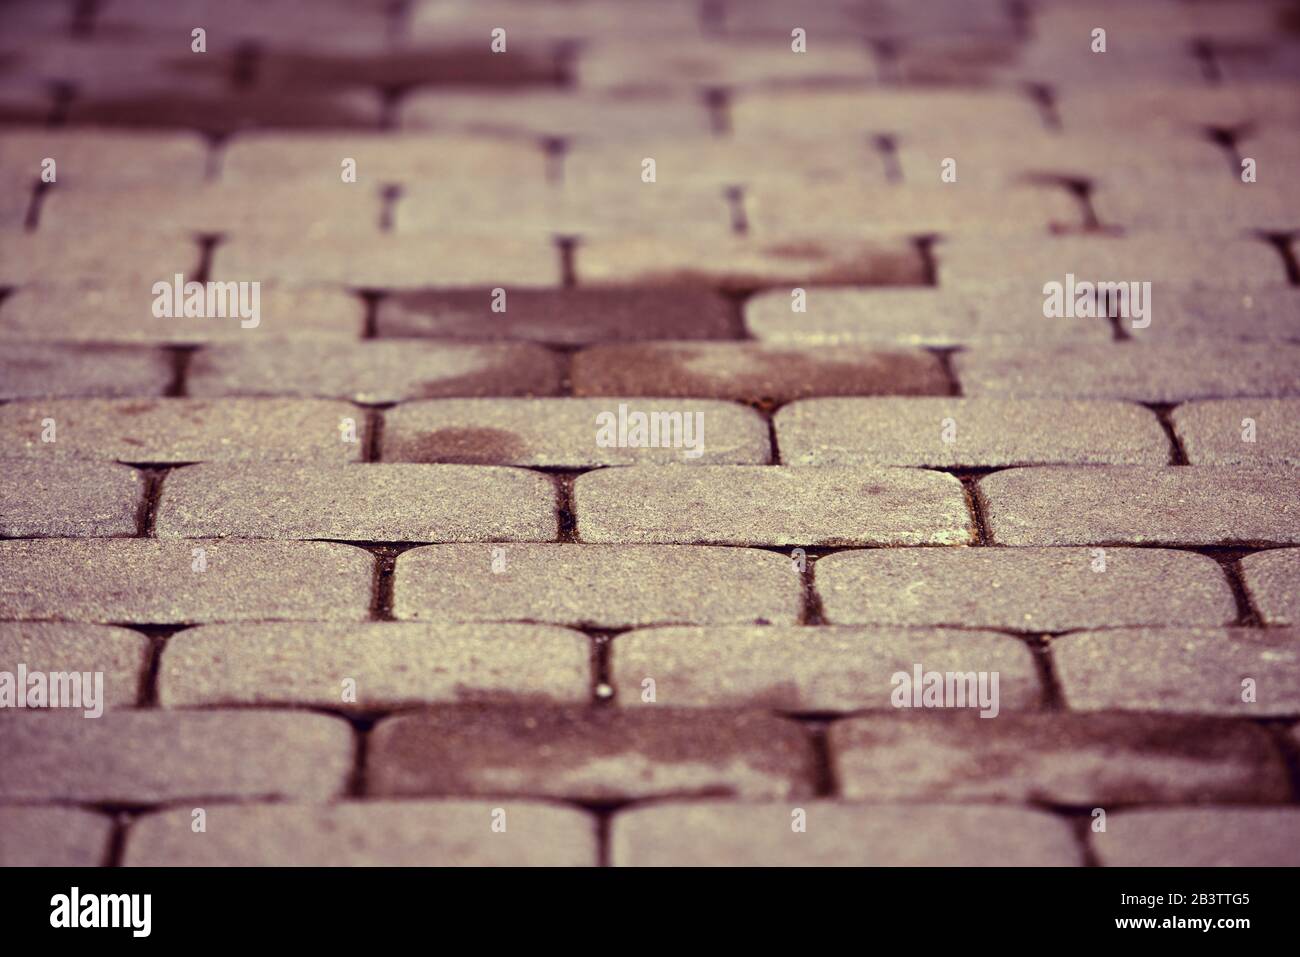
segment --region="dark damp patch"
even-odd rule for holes
[[[388,448],[388,461],[471,464],[508,464],[520,461],[527,453],[527,446],[517,434],[508,430],[480,427],[448,427],[396,441]]]

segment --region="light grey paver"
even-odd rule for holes
[[[669,543],[673,542],[754,545],[948,545],[967,544],[974,540],[974,529],[960,481],[949,475],[898,469],[831,467],[816,470],[768,467],[710,466],[688,469],[671,466],[636,466],[585,474],[574,480],[573,497],[579,538],[590,543]]]
[[[83,397],[160,396],[167,389],[172,377],[171,357],[161,350],[139,347],[99,345],[94,347],[76,344],[26,342],[8,342],[0,353],[0,399],[31,399],[45,397]],[[3,327],[8,304],[0,303],[0,327]]]
[[[657,462],[732,464],[767,464],[771,452],[767,424],[757,412],[737,404],[704,400],[661,398],[629,398],[589,399],[559,398],[555,399],[452,399],[407,403],[384,414],[381,457],[384,461],[448,462],[566,468]],[[669,424],[669,433],[660,432],[659,447],[617,445],[620,409],[630,429],[640,416]],[[601,425],[610,423],[615,444],[600,444]],[[684,445],[687,438],[702,451],[696,456]]]
[[[585,635],[567,629],[544,625],[375,622],[349,625],[316,623],[258,623],[204,626],[180,632],[166,643],[158,676],[160,704],[170,707],[222,704],[386,708],[432,703],[479,703],[513,699],[563,704],[587,702],[591,693],[591,646]]]
[[[801,580],[786,557],[765,552],[720,547],[529,544],[495,546],[486,545],[429,545],[398,555],[395,570],[394,616],[399,619],[462,621],[531,621],[613,628],[663,623],[795,623],[801,608]]]
[[[96,690],[98,706],[104,708],[130,707],[138,702],[150,655],[150,640],[141,633],[125,628],[80,623],[0,621],[0,669],[14,673],[19,664],[24,665],[29,673],[42,672],[49,674],[78,672],[82,674],[102,672],[102,698]]]
[[[781,408],[774,417],[777,441],[783,465],[876,465],[974,468],[1037,464],[1167,464],[1170,459],[1169,441],[1155,414],[1129,403],[1097,401],[971,399],[910,397],[906,398],[827,398],[803,400]]]
[[[107,860],[113,821],[109,815],[63,807],[12,806],[0,808],[0,867],[92,867],[104,864]]]
[[[1174,429],[1190,463],[1194,465],[1283,465],[1300,466],[1300,399],[1251,399],[1242,400],[1203,401],[1184,404],[1173,410],[1171,417]]]
[[[1300,631],[1293,629],[1227,628],[1142,628],[1080,633],[1053,639],[1050,651],[1068,708],[1076,710],[1152,711],[1232,715],[1255,718],[1300,715]]]
[[[749,707],[792,712],[828,712],[889,708],[894,675],[901,671],[911,674],[915,663],[922,663],[926,671],[999,671],[1000,707],[1019,710],[1038,706],[1040,689],[1033,657],[1026,645],[1011,636],[969,630],[766,626],[648,628],[617,636],[611,646],[612,674],[619,707]]]
[[[1300,486],[1289,468],[1255,469],[1207,466],[1150,468],[1137,466],[1100,469],[1057,467],[1007,470],[982,478],[976,488],[983,505],[986,525],[994,543],[1008,545],[1159,544],[1175,545],[1286,544],[1300,542]]]
[[[160,541],[144,539],[85,540],[0,541],[0,618],[166,624],[244,620],[364,620],[369,614],[374,558],[363,550],[343,544],[312,542],[220,541]]]
[[[259,711],[205,711],[183,712],[119,710],[93,720],[69,713],[0,715],[0,743],[6,754],[6,774],[0,778],[0,801],[52,800],[142,804],[190,798],[196,799],[298,797],[320,800],[340,794],[353,761],[352,728],[340,719],[314,714]]]
[[[356,541],[552,541],[557,535],[556,490],[551,477],[518,469],[448,465],[398,464],[361,464],[333,467],[286,465],[261,466],[210,464],[181,469],[165,478],[157,508],[156,536],[163,539],[213,537],[326,539]]]
[[[315,866],[595,866],[597,858],[595,818],[580,809],[536,802],[448,801],[351,801],[332,805],[272,804],[217,805],[208,810],[205,833],[193,833],[190,809],[178,809],[145,815],[132,824],[126,844],[124,863],[128,866]],[[505,830],[493,828],[494,821],[503,821]]]
[[[1236,621],[1237,611],[1231,587],[1215,559],[1167,549],[1013,548],[870,550],[844,552],[822,557],[814,565],[814,582],[826,619],[835,624],[946,625],[1037,632],[1144,624],[1222,625]]]
[[[724,794],[752,798],[781,798],[812,795],[812,749],[799,724],[762,713],[676,711],[659,712],[577,709],[484,708],[471,711],[446,709],[384,720],[372,731],[367,763],[368,791],[379,796],[438,795],[519,795],[591,800],[709,794]]]
[[[1121,318],[1120,324],[1127,334],[1137,339],[1290,340],[1300,340],[1300,288],[1283,283],[1213,284],[1206,282],[1193,282],[1185,284],[1162,283],[1159,292],[1159,305],[1149,325],[1135,324],[1132,318]]]
[[[1195,808],[1137,809],[1109,815],[1106,832],[1089,835],[1101,864],[1109,866],[1130,867],[1146,866],[1175,867],[1292,867],[1300,865],[1300,809],[1289,807],[1252,808],[1212,806]]]
[[[1281,625],[1300,625],[1300,549],[1275,549],[1244,557],[1239,564],[1245,588],[1252,602],[1266,623]]]
[[[98,537],[129,536],[136,534],[137,518],[145,487],[144,477],[136,469],[109,463],[92,462],[84,463],[0,458],[0,535],[16,537],[54,537],[65,536]]]

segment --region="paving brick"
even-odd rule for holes
[[[58,800],[123,804],[145,804],[187,799],[264,798],[298,797],[321,800],[341,793],[352,765],[353,739],[351,727],[340,719],[313,714],[245,710],[178,712],[119,710],[90,721],[76,714],[11,714],[0,718],[0,739],[7,756],[7,773],[0,781],[0,801]]]
[[[13,182],[29,186],[41,177],[43,159],[50,158],[56,161],[56,190],[66,185],[100,188],[158,183],[198,186],[202,183],[207,161],[207,148],[201,137],[190,133],[123,132],[105,129],[9,129],[0,147],[0,182]]]
[[[1158,418],[1147,409],[1121,402],[1053,400],[1021,401],[1016,399],[906,398],[828,398],[804,400],[781,408],[773,418],[781,461],[787,465],[844,466],[872,465],[974,468],[1043,464],[1166,464],[1170,459],[1170,445]]]
[[[1143,628],[1080,633],[1054,639],[1051,644],[1055,667],[1068,707],[1075,710],[1153,711],[1229,715],[1257,718],[1300,714],[1300,634],[1292,629]],[[1250,695],[1243,684],[1251,679]]]
[[[25,460],[0,460],[0,535],[16,537],[106,537],[134,535],[145,486],[143,475],[135,469],[107,463],[75,463]]]
[[[1300,625],[1300,549],[1278,549],[1247,556],[1240,560],[1239,567],[1245,588],[1253,604],[1267,624]]]
[[[974,714],[864,716],[836,722],[828,731],[833,771],[844,799],[886,801],[913,800],[1030,802],[1091,807],[1139,803],[1288,801],[1289,787],[1282,759],[1262,727],[1221,719],[1126,714],[1004,713],[989,721]]]
[[[675,395],[738,400],[774,404],[815,395],[944,395],[951,389],[940,359],[921,350],[879,349],[868,346],[792,347],[762,343],[717,343],[659,342],[639,344],[591,346],[573,356],[572,383],[576,395]]]
[[[11,342],[5,344],[0,360],[0,400],[51,397],[87,397],[158,396],[164,393],[172,379],[171,358],[161,350],[131,347],[68,345]]]
[[[204,626],[180,632],[168,641],[159,672],[159,703],[170,708],[203,705],[286,705],[370,709],[437,703],[488,703],[506,700],[533,700],[541,704],[580,704],[591,700],[590,643],[584,634],[557,627],[520,624],[468,624],[372,622],[363,624],[273,623]],[[345,697],[344,682],[353,681],[354,698]]]
[[[753,623],[796,623],[801,607],[801,584],[787,557],[764,552],[712,547],[538,544],[503,546],[495,556],[488,545],[431,545],[405,552],[396,561],[393,613],[396,618],[462,621],[532,621],[606,628],[629,627],[660,623],[736,624]],[[497,558],[501,572],[493,573],[493,558]]]
[[[0,808],[0,867],[92,867],[104,864],[107,860],[113,821],[108,815],[61,807],[14,806]]]
[[[125,91],[77,98],[68,106],[67,119],[70,124],[130,128],[195,130],[209,136],[226,137],[244,130],[261,128],[378,130],[382,121],[383,103],[379,90],[328,91],[317,94],[269,90],[231,91],[215,78],[210,88],[198,83],[176,90]]]
[[[1,618],[163,624],[250,620],[282,620],[359,621],[369,617],[373,556],[349,545],[315,542],[165,542],[141,539],[99,540],[0,541],[0,614]],[[204,571],[196,571],[202,557]]]
[[[517,469],[403,463],[326,467],[290,465],[264,466],[209,464],[179,470],[166,477],[157,506],[156,536],[164,539],[217,537],[365,541],[552,541],[558,533],[555,486],[551,477]]]
[[[1217,545],[1288,544],[1300,543],[1300,490],[1290,469],[1229,468],[1212,466],[1152,468],[1134,466],[1099,469],[1060,467],[1008,470],[981,479],[977,486],[989,535],[994,543],[1006,545],[1153,544],[1213,546]],[[1070,503],[1068,511],[1061,512],[1062,502]]]
[[[1052,396],[1074,398],[1126,399],[1139,402],[1168,403],[1200,398],[1300,396],[1300,345],[1285,343],[1241,342],[1210,342],[1201,340],[1182,342],[1131,342],[1063,345],[1032,348],[989,346],[955,354],[954,367],[965,396],[1020,397]]]
[[[520,343],[486,344],[391,341],[366,341],[349,343],[301,343],[269,350],[259,344],[216,346],[198,352],[187,372],[187,393],[194,396],[255,395],[287,395],[344,399],[369,403],[397,402],[409,399],[470,395],[548,395],[558,393],[562,374],[559,357],[541,347]]]
[[[29,673],[103,672],[102,695],[94,704],[106,708],[130,707],[137,703],[150,657],[150,641],[141,633],[124,628],[78,623],[43,622],[2,622],[0,626],[0,669],[14,673],[19,664],[25,665]]]
[[[278,348],[279,340],[299,339],[358,340],[364,330],[365,302],[338,286],[289,286],[265,282],[259,287],[257,326],[244,326],[253,320],[236,317],[197,318],[193,317],[157,318],[152,314],[152,282],[175,280],[172,273],[154,274],[145,282],[130,285],[112,282],[90,283],[43,283],[21,287],[0,304],[0,340],[55,341],[98,344],[110,342],[137,343],[203,344],[208,342],[271,343],[263,348]]]
[[[1204,85],[1148,84],[1126,88],[1122,97],[1104,88],[1067,90],[1058,98],[1057,107],[1064,128],[1073,131],[1105,129],[1132,135],[1148,130],[1159,132],[1184,128],[1209,126],[1232,128],[1257,124],[1265,127],[1275,125],[1294,126],[1300,111],[1292,101],[1294,90],[1286,82],[1219,84],[1208,89]]]
[[[739,466],[703,466],[686,470],[672,466],[643,466],[584,473],[573,482],[573,498],[578,537],[589,543],[675,543],[765,545],[956,545],[972,543],[976,534],[960,481],[950,475],[907,470],[837,467],[813,470]]]
[[[774,290],[751,297],[745,304],[745,324],[755,338],[773,344],[817,346],[862,344],[943,347],[984,343],[1023,344],[1027,341],[1042,345],[1054,341],[1110,341],[1113,333],[1107,320],[1063,322],[1025,321],[1024,316],[1041,316],[1043,296],[1040,288],[1024,284],[987,282],[939,287],[877,288],[830,287],[805,291],[807,312],[793,312],[790,291]]]
[[[753,410],[731,403],[702,400],[637,398],[619,399],[556,399],[466,399],[408,403],[384,413],[381,457],[386,461],[453,462],[559,468],[574,468],[641,463],[766,464],[770,458],[768,424]],[[703,441],[700,453],[691,458],[682,430],[666,436],[670,446],[676,435],[680,448],[600,446],[597,440],[603,413],[617,417],[620,405],[631,413],[676,415],[681,423],[688,416],[701,416],[702,433],[691,432],[692,444],[698,434]]]
[[[811,797],[814,755],[799,724],[761,713],[665,711],[657,713],[604,709],[446,708],[380,721],[371,734],[367,759],[367,791],[379,796],[472,795],[552,797],[594,801],[708,794],[756,798]]]
[[[1194,402],[1180,406],[1170,414],[1174,430],[1189,462],[1194,465],[1300,465],[1300,399],[1281,400],[1254,399]]]
[[[1300,810],[1289,807],[1266,808],[1201,807],[1181,809],[1138,809],[1110,815],[1105,832],[1092,834],[1091,841],[1100,863],[1107,866],[1214,867],[1288,867],[1300,864]]]
[[[88,232],[74,236],[38,231],[0,234],[0,284],[13,285],[37,282],[74,282],[110,279],[137,282],[137,288],[149,289],[149,284],[177,273],[192,274],[199,261],[199,249],[192,237],[179,232],[169,233],[124,234],[115,230]]]
[[[1219,625],[1233,622],[1237,615],[1233,593],[1217,562],[1205,556],[1165,549],[1029,548],[1002,548],[850,551],[821,557],[814,566],[815,585],[827,620],[838,624],[943,625],[996,628],[1029,632],[1047,632],[1141,624]]]
[[[365,412],[348,403],[319,400],[262,398],[254,399],[139,399],[37,400],[0,405],[0,437],[6,457],[101,459],[156,464],[213,461],[291,461],[337,464],[361,460],[367,439]],[[41,442],[42,420],[49,418],[56,420],[55,442]],[[342,426],[350,419],[357,441],[346,441]]]
[[[1159,310],[1153,310],[1150,324],[1143,327],[1135,326],[1132,318],[1121,318],[1119,322],[1125,333],[1136,339],[1187,339],[1300,340],[1300,288],[1278,283],[1253,283],[1246,285],[1210,285],[1202,283],[1165,283],[1160,286]]]
[[[916,249],[905,239],[864,238],[852,232],[836,235],[806,233],[762,239],[737,238],[730,240],[694,238],[689,235],[616,237],[599,237],[579,245],[574,253],[579,284],[600,286],[636,284],[693,286],[743,292],[765,287],[848,284],[873,285],[922,285],[926,279],[924,263]]]
[[[1242,183],[1239,167],[1235,174],[1226,165],[1213,179],[1197,175],[1174,176],[1163,191],[1151,190],[1149,184],[1130,182],[1117,178],[1098,185],[1089,198],[1102,224],[1121,227],[1128,231],[1155,230],[1206,232],[1233,230],[1245,233],[1254,230],[1286,232],[1300,222],[1300,203],[1289,189],[1279,183]],[[1170,203],[1169,195],[1195,195],[1196,203]]]
[[[921,661],[928,671],[998,671],[1001,708],[1020,710],[1039,706],[1040,688],[1030,650],[1016,638],[991,632],[925,629],[754,626],[646,628],[617,636],[612,645],[612,676],[619,706],[645,709],[687,707],[748,707],[791,712],[836,712],[888,708],[894,687],[891,679],[899,670],[911,674],[914,664]],[[646,701],[646,678],[654,681],[654,701]]]
[[[147,814],[132,823],[125,849],[125,866],[317,867],[328,866],[594,866],[597,862],[595,819],[582,810],[536,802],[462,801],[371,801],[323,805],[289,804],[218,805],[208,809],[205,834],[194,834],[190,808]],[[505,831],[492,829],[504,812]]]
[[[791,803],[704,801],[675,803],[623,810],[615,815],[611,826],[611,863],[615,866],[679,867],[723,866],[959,866],[1077,866],[1082,864],[1082,851],[1067,820],[1034,809],[981,806],[845,804],[826,801],[804,802],[806,831],[794,832]]]

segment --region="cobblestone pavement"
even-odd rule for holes
[[[1300,228],[1300,6],[1263,0],[226,0],[4,0],[0,14],[0,719],[0,864],[1300,864]]]

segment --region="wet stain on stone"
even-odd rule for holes
[[[508,430],[482,427],[450,427],[436,430],[400,441],[389,455],[393,461],[470,464],[513,464],[522,460],[527,452],[527,447],[517,434]]]

